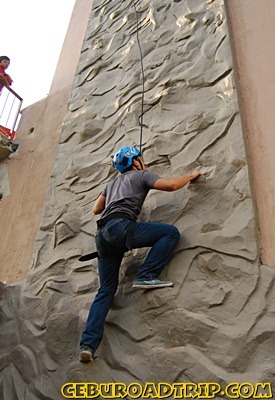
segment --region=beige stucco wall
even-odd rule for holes
[[[275,265],[275,233],[274,229],[275,211],[275,139],[274,135],[275,117],[275,99],[274,92],[275,70],[275,31],[274,26],[275,4],[274,0],[241,0],[225,1],[231,33],[231,43],[235,67],[241,114],[251,181],[254,194],[255,206],[258,217],[262,263],[269,265]]]
[[[0,266],[0,280],[8,283],[17,282],[24,278],[29,268],[34,245],[40,222],[52,169],[56,158],[56,151],[61,131],[62,124],[67,108],[71,88],[79,58],[85,32],[89,17],[92,0],[76,0],[71,19],[53,80],[49,96],[23,110],[20,122],[17,131],[17,139],[20,143],[18,152],[1,164],[1,170],[4,175],[5,191],[4,196],[0,203],[0,221],[1,231],[6,233],[1,235],[0,246],[1,261]],[[33,134],[29,134],[30,128],[34,128]]]
[[[50,94],[62,89],[72,82],[72,77],[74,76],[76,68],[78,64],[79,58],[84,36],[87,28],[87,23],[89,18],[93,0],[76,0],[69,25],[64,42],[63,46],[52,83],[50,90]]]
[[[1,260],[0,279],[9,283],[21,280],[25,275],[29,267],[32,252],[43,208],[49,180],[55,157],[57,145],[62,123],[67,106],[70,87],[58,92],[24,110],[18,131],[18,139],[20,143],[18,153],[4,163],[1,168],[5,167],[6,177],[9,183],[9,195],[3,197],[0,206],[0,225],[5,233],[1,236],[0,247]],[[30,128],[34,128],[33,133],[29,134]]]

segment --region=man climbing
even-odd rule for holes
[[[4,85],[5,84],[9,86],[11,86],[12,82],[13,82],[11,78],[5,71],[9,66],[10,64],[10,59],[6,56],[0,56],[0,94],[2,90]]]
[[[101,214],[101,218],[97,222],[98,228],[96,236],[96,243],[98,254],[98,267],[100,283],[100,287],[91,307],[80,344],[80,362],[87,362],[93,360],[95,352],[99,345],[103,335],[104,323],[114,295],[117,289],[120,265],[125,252],[133,248],[152,247],[134,279],[133,289],[155,289],[173,286],[173,282],[157,279],[160,273],[168,263],[179,240],[180,234],[177,228],[171,225],[151,222],[136,222],[147,194],[152,189],[167,191],[176,191],[199,176],[199,171],[187,175],[169,179],[161,178],[157,175],[147,170],[137,148],[128,146],[119,150],[113,158],[113,165],[121,174],[109,183],[95,202],[92,211],[95,215]]]

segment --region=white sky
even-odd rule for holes
[[[1,6],[1,25],[0,56],[4,55],[9,57],[11,61],[9,68],[5,71],[13,78],[13,83],[12,88],[24,99],[22,109],[40,100],[48,95],[68,26],[75,2],[75,0],[6,0]]]

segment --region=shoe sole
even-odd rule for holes
[[[79,361],[85,363],[92,361],[93,361],[93,359],[91,353],[88,351],[82,351],[80,355]]]
[[[132,285],[133,289],[155,289],[168,287],[172,287],[174,285],[172,284],[163,284],[155,285],[151,284],[153,285]]]

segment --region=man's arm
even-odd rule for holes
[[[175,178],[171,178],[165,179],[167,178],[161,178],[156,181],[153,186],[153,190],[154,189],[165,191],[175,191],[182,188],[183,187],[188,183],[197,178],[200,174],[201,176],[200,172],[196,171],[187,175],[181,176]]]
[[[96,215],[101,214],[101,213],[105,208],[105,197],[102,195],[100,195],[96,201],[92,209],[92,213]]]
[[[13,82],[11,78],[8,74],[4,73],[0,73],[0,80],[4,81],[4,82],[10,86],[11,86],[12,82]]]

